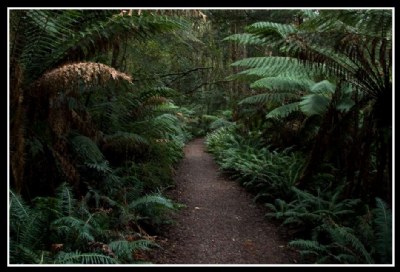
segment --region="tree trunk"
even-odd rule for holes
[[[311,179],[311,178],[315,171],[323,161],[324,159],[328,143],[329,145],[329,132],[332,125],[332,119],[333,109],[329,108],[327,114],[326,114],[321,126],[318,131],[311,153],[309,156],[308,161],[304,170],[297,184],[300,189],[306,188]]]

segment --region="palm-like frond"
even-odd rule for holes
[[[292,102],[294,103],[287,104],[276,108],[269,112],[266,116],[268,118],[282,118],[287,117],[290,113],[298,111],[300,107],[299,102]]]
[[[326,111],[331,100],[330,98],[323,95],[315,94],[310,94],[302,97],[302,101],[300,103],[299,101],[299,106],[302,111],[303,112],[309,115],[317,114],[318,115],[323,115]]]
[[[314,82],[306,78],[300,78],[280,77],[265,77],[252,83],[250,86],[253,89],[267,89],[272,91],[283,90],[295,92],[301,92],[308,91],[313,86]]]
[[[241,34],[234,34],[224,38],[224,41],[234,41],[240,43],[238,44],[253,45],[265,45],[267,41],[265,38],[261,38],[256,35],[249,33],[245,33]]]

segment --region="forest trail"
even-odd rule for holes
[[[265,212],[255,205],[250,194],[238,184],[223,177],[218,172],[218,167],[211,155],[205,152],[204,138],[192,140],[185,148],[185,157],[181,162],[175,177],[176,186],[170,194],[172,199],[187,206],[174,217],[175,223],[161,235],[159,243],[163,249],[153,250],[151,262],[157,264],[283,264],[293,263],[292,252],[285,247],[287,243],[279,236],[277,226],[267,221],[264,216]]]

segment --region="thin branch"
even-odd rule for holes
[[[231,81],[233,80],[218,80],[220,81],[208,82],[204,82],[197,86],[191,90],[187,92],[185,92],[186,94],[191,93],[192,93],[198,89],[204,86],[209,85],[222,83],[226,83]]]
[[[171,73],[160,75],[155,76],[157,77],[153,77],[138,79],[132,81],[134,82],[148,80],[153,80],[162,78],[167,77],[176,76],[180,76],[177,78],[181,78],[193,72],[200,70],[212,69],[214,67],[198,67],[186,71],[175,73]],[[172,80],[175,81],[176,79]],[[171,83],[170,81],[169,85]]]

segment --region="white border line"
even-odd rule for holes
[[[241,7],[237,8],[233,7],[215,7],[210,8],[198,7],[78,7],[80,8],[69,7],[7,7],[7,147],[7,231],[7,265],[11,267],[41,267],[45,266],[54,267],[63,267],[67,266],[76,267],[233,267],[301,267],[368,267],[372,266],[387,267],[394,267],[395,263],[395,196],[395,173],[394,171],[395,167],[394,163],[395,159],[395,116],[394,112],[395,106],[395,54],[394,50],[395,46],[395,20],[394,7],[256,7],[252,8],[246,7]],[[392,10],[392,118],[392,209],[392,264],[360,264],[334,265],[312,264],[262,264],[258,265],[252,264],[248,264],[244,265],[240,264],[144,264],[92,265],[65,265],[47,264],[43,265],[39,264],[10,264],[9,247],[10,249],[9,238],[10,234],[9,229],[9,213],[10,203],[9,199],[10,183],[10,148],[10,91],[10,53],[9,42],[10,26],[9,22],[11,10],[22,10],[26,9],[61,10],[65,9],[90,10],[109,10],[132,9],[143,9],[154,10],[158,9],[175,10],[193,10],[197,9],[202,10],[286,10],[316,9],[333,10],[355,9],[359,10],[374,9],[388,9]]]

